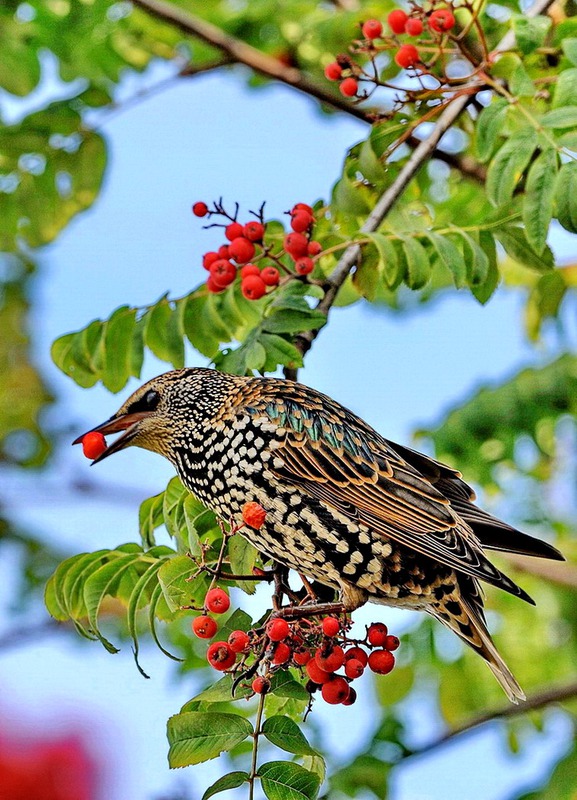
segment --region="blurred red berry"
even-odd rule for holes
[[[254,242],[261,242],[264,236],[265,230],[264,225],[260,222],[253,220],[245,224],[243,230],[243,234],[249,241]]]
[[[384,645],[384,648],[389,651],[394,651],[400,646],[400,642],[399,638],[393,635],[387,635]]]
[[[250,641],[250,639],[247,633],[241,630],[235,630],[231,632],[228,638],[228,643],[233,651],[235,653],[239,653],[246,649]]]
[[[362,26],[362,32],[365,38],[371,40],[381,37],[383,29],[383,25],[379,20],[373,19],[368,19]]]
[[[338,645],[335,645],[329,649],[321,648],[317,649],[315,655],[315,659],[319,667],[323,670],[329,672],[334,672],[342,666],[345,660],[343,648]]]
[[[207,204],[201,201],[199,201],[194,203],[192,207],[192,211],[195,216],[200,217],[205,217],[208,213],[208,208]]]
[[[241,290],[244,297],[250,300],[259,300],[266,292],[266,285],[260,276],[252,274],[241,280]]]
[[[335,677],[322,685],[321,693],[324,700],[330,704],[339,704],[344,702],[349,698],[350,692],[350,687],[346,680],[342,677]]]
[[[342,700],[342,705],[347,706],[353,705],[355,702],[357,698],[357,694],[354,688],[350,687],[349,688],[349,695],[347,699],[343,701]]]
[[[389,26],[394,33],[399,34],[404,33],[408,16],[402,9],[395,9],[388,14],[387,21]]]
[[[225,231],[225,235],[228,240],[232,242],[235,239],[242,236],[244,231],[243,227],[244,226],[237,222],[233,222],[226,226]]]
[[[236,267],[229,261],[225,259],[218,259],[211,264],[210,269],[210,274],[215,284],[220,287],[224,288],[232,283],[236,276]]]
[[[265,677],[257,676],[252,682],[252,688],[255,693],[260,694],[266,694],[270,688],[270,683]]]
[[[405,28],[405,32],[410,36],[418,36],[422,34],[424,26],[422,20],[418,18],[408,18]]]
[[[280,273],[275,267],[269,266],[263,269],[261,273],[262,280],[264,281],[267,286],[277,286],[280,280]]]
[[[350,77],[344,79],[341,83],[339,87],[340,92],[346,97],[352,97],[356,95],[358,91],[358,84],[357,79]]]
[[[308,239],[301,233],[294,232],[286,235],[283,242],[284,248],[289,255],[296,259],[302,256],[306,255],[308,247]]]
[[[395,657],[389,651],[382,649],[374,650],[369,656],[368,665],[371,670],[377,674],[387,674],[391,672],[395,664]]]
[[[278,665],[283,664],[290,660],[292,651],[289,645],[282,641],[277,643],[272,660],[272,664]]]
[[[360,662],[364,668],[367,666],[368,660],[368,655],[362,648],[358,647],[353,647],[348,649],[345,653],[345,663],[349,660],[356,660]]]
[[[267,626],[266,631],[271,641],[275,642],[279,642],[287,638],[290,633],[290,627],[287,621],[281,618],[278,618],[271,621]]]
[[[455,24],[455,17],[449,9],[440,9],[433,11],[429,18],[429,26],[435,31],[441,33],[450,30]]]
[[[219,293],[223,292],[225,287],[222,287],[216,284],[212,276],[209,277],[206,283],[207,288],[209,292],[214,293]]]
[[[226,612],[230,607],[230,599],[227,593],[222,588],[215,587],[208,591],[205,598],[205,607],[213,613],[221,614]]]
[[[206,270],[210,269],[211,264],[218,260],[221,257],[218,252],[210,251],[205,253],[203,257],[203,266]]]
[[[340,623],[338,619],[334,617],[325,617],[322,621],[322,628],[324,635],[329,637],[333,637],[337,635],[340,631],[341,627]]]
[[[304,648],[293,651],[293,657],[294,663],[300,666],[304,666],[311,660],[312,656],[311,651]]]
[[[303,210],[298,210],[292,214],[292,218],[290,224],[293,231],[300,233],[304,233],[310,228],[314,221],[314,218],[307,212]]]
[[[240,275],[242,279],[250,275],[254,275],[259,276],[260,274],[260,270],[257,265],[250,263],[243,266],[240,270]]]
[[[308,676],[315,684],[322,684],[331,679],[332,673],[322,669],[318,664],[315,658],[311,658],[306,664],[305,669]]]
[[[106,450],[107,444],[104,435],[96,430],[85,434],[82,439],[82,449],[85,457],[91,459],[97,459]]]
[[[365,668],[359,660],[355,659],[347,659],[344,666],[346,676],[351,679],[355,679],[359,677],[363,674]]]
[[[303,210],[310,214],[312,217],[313,215],[313,208],[309,205],[305,203],[299,202],[294,205],[291,211],[291,213],[295,213],[296,211]]]
[[[250,261],[253,257],[255,253],[255,245],[243,236],[234,239],[229,246],[230,257],[239,263],[245,263]]]
[[[315,256],[322,252],[322,245],[317,241],[310,241],[307,248],[307,252],[309,256]]]
[[[405,44],[400,47],[395,56],[394,59],[397,65],[405,69],[415,66],[420,63],[420,59],[418,51],[414,45],[409,44]]]
[[[192,629],[196,636],[203,639],[211,639],[217,633],[218,626],[215,620],[211,617],[207,615],[202,615],[195,618],[192,622]]]
[[[306,256],[298,258],[295,262],[295,270],[297,274],[302,275],[306,275],[311,273],[314,269],[314,263],[310,257]]]
[[[227,642],[215,642],[209,646],[207,653],[207,660],[212,667],[220,671],[225,671],[234,665],[236,659],[236,655],[232,650]]]
[[[221,245],[218,250],[218,254],[220,258],[228,259],[230,256],[230,254],[228,245]]]
[[[383,623],[372,623],[369,627],[367,633],[367,639],[370,644],[377,647],[382,647],[385,643],[388,632],[387,626]]]
[[[335,81],[340,79],[342,75],[342,69],[340,65],[336,62],[332,62],[326,66],[324,72],[325,76],[328,80]]]

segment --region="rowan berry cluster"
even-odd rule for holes
[[[225,223],[214,223],[206,227],[223,226],[226,240],[217,250],[206,252],[203,257],[203,267],[210,273],[206,285],[209,292],[216,293],[223,292],[239,278],[242,293],[248,300],[257,300],[287,280],[304,277],[313,272],[315,264],[314,260],[322,251],[322,245],[311,238],[315,220],[312,206],[297,202],[289,212],[291,232],[287,233],[280,248],[274,239],[266,236],[266,226],[262,207],[254,219],[242,224],[237,220],[238,206],[234,217],[228,214],[220,201],[211,208],[204,202],[198,201],[192,207],[193,214],[198,217],[221,217],[225,219]]]
[[[389,85],[379,80],[375,56],[384,51],[393,51],[396,64],[403,69],[416,69],[421,75],[429,72],[426,62],[425,52],[429,61],[434,61],[439,53],[445,49],[445,39],[455,25],[455,18],[451,4],[440,8],[430,7],[426,9],[413,2],[408,13],[401,9],[395,9],[389,13],[387,19],[388,31],[379,19],[369,19],[361,24],[362,39],[355,41],[351,48],[352,52],[369,56],[372,66],[372,71],[368,71],[347,54],[338,55],[335,61],[325,67],[325,77],[332,81],[340,81],[340,90],[343,95],[349,97],[359,96],[361,83],[380,85]],[[412,43],[401,43],[398,37],[405,35],[413,38],[419,37],[418,46]]]

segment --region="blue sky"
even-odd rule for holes
[[[38,360],[62,400],[52,417],[77,433],[109,416],[138,381],[115,398],[99,386],[86,392],[61,375],[48,359],[52,338],[85,325],[96,316],[107,317],[117,305],[150,303],[165,292],[178,297],[204,278],[200,256],[217,242],[189,212],[192,201],[222,197],[232,206],[237,200],[245,211],[267,200],[267,212],[276,217],[296,202],[326,197],[339,172],[345,149],[361,138],[365,129],[357,120],[323,117],[308,99],[280,86],[249,93],[238,74],[225,73],[182,82],[101,122],[109,142],[111,162],[103,192],[92,210],[75,220],[56,242],[42,253],[37,293]],[[442,412],[480,384],[501,379],[536,357],[521,336],[519,299],[504,291],[484,309],[465,292],[440,300],[406,318],[360,306],[334,311],[330,324],[314,345],[300,378],[353,409],[388,437],[409,443],[411,430],[439,419]],[[142,658],[152,679],[145,682],[135,670],[129,648],[113,658],[100,647],[57,637],[12,652],[0,661],[3,713],[40,727],[66,717],[96,721],[90,732],[108,767],[107,800],[151,800],[171,785],[203,788],[220,773],[216,764],[171,774],[166,767],[165,721],[195,692],[192,684],[171,681],[172,667],[150,647]],[[79,552],[137,539],[138,500],[162,490],[173,471],[165,461],[147,452],[130,450],[91,470],[79,451],[63,445],[50,471],[41,479],[11,480],[8,508],[14,517],[70,549]],[[466,797],[470,800],[506,800],[513,789],[539,775],[568,735],[562,718],[552,715],[546,733],[515,760],[507,756],[498,728],[447,748],[435,758],[414,759],[395,779],[394,800],[431,800]],[[350,708],[325,708],[318,712],[338,753],[344,726],[357,741],[366,733],[370,702]],[[80,496],[69,491],[70,481],[81,479],[101,486],[109,498]],[[121,92],[127,97],[144,83],[153,84],[166,73],[155,67],[143,78],[127,78]],[[424,712],[414,709],[416,735],[433,735],[436,725],[424,702]],[[151,357],[145,361],[143,380],[169,368]],[[400,630],[410,618],[399,612],[379,611]],[[204,359],[189,350],[189,365],[204,365]],[[9,585],[4,582],[0,602],[9,599]]]

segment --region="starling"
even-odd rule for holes
[[[449,628],[484,658],[512,702],[524,699],[523,691],[495,648],[485,623],[481,580],[532,603],[530,596],[486,559],[485,549],[564,560],[556,548],[517,530],[473,505],[475,496],[458,471],[409,448],[387,440],[356,415],[321,393],[291,380],[232,376],[210,369],[194,368],[168,372],[151,380],[135,392],[110,419],[92,430],[107,434],[124,431],[96,461],[133,444],[165,456],[175,467],[182,482],[196,497],[223,518],[242,521],[241,508],[249,501],[256,501],[268,512],[261,529],[243,528],[241,533],[264,555],[338,592],[345,609],[351,611],[368,601],[427,612]]]

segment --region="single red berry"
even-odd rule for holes
[[[239,263],[245,263],[250,261],[253,257],[255,253],[255,244],[242,236],[234,239],[229,246],[230,257]]]
[[[278,618],[271,621],[267,626],[267,634],[272,642],[279,642],[287,638],[290,633],[290,627],[287,621],[282,618]]]
[[[260,694],[265,694],[269,691],[270,687],[270,682],[265,677],[257,676],[252,682],[252,688],[255,693]]]
[[[315,654],[315,659],[319,667],[323,670],[332,673],[339,669],[345,661],[343,648],[338,645],[335,645],[328,650],[319,648]]]
[[[322,628],[324,635],[329,637],[333,637],[337,635],[341,628],[340,622],[337,618],[333,617],[325,617],[322,621]]]
[[[218,254],[220,258],[228,259],[230,256],[230,254],[228,245],[221,245],[218,250]]]
[[[397,65],[405,69],[416,66],[420,61],[418,50],[414,45],[408,44],[404,44],[399,49],[395,55],[394,59]]]
[[[331,679],[332,673],[328,672],[320,667],[319,666],[315,658],[311,658],[306,664],[305,669],[308,676],[313,682],[320,685]]]
[[[339,87],[340,92],[346,97],[352,97],[356,95],[358,91],[358,83],[356,79],[352,77],[344,78]]]
[[[209,270],[211,265],[216,261],[220,259],[221,257],[218,252],[210,251],[205,253],[203,257],[203,267],[207,270]]]
[[[395,9],[388,14],[387,21],[389,26],[394,33],[401,34],[404,32],[408,16],[402,9]]]
[[[230,599],[227,593],[222,588],[214,587],[207,592],[205,599],[205,607],[213,613],[221,614],[226,612],[230,606]]]
[[[364,668],[367,666],[368,660],[368,655],[362,648],[358,647],[353,647],[348,649],[345,653],[345,665],[348,660],[356,660],[360,662]]]
[[[310,228],[314,221],[314,218],[304,210],[298,210],[292,214],[291,227],[295,232],[302,233],[306,232]]]
[[[212,276],[209,276],[206,283],[206,286],[209,292],[214,293],[219,293],[223,292],[225,287],[220,286],[216,284]]]
[[[308,239],[301,233],[294,232],[287,234],[284,238],[284,248],[292,257],[296,259],[302,256],[306,255],[308,247]]]
[[[300,210],[304,210],[312,216],[313,216],[313,208],[309,205],[305,203],[299,202],[294,205],[291,211],[291,215]]]
[[[367,633],[367,639],[370,644],[377,647],[382,647],[385,643],[388,632],[387,626],[383,623],[372,623],[369,627]]]
[[[421,19],[412,17],[408,19],[405,27],[405,31],[408,35],[413,37],[421,35],[424,27]]]
[[[272,660],[272,664],[278,665],[283,664],[290,660],[292,654],[292,650],[290,646],[284,642],[277,642]]]
[[[84,457],[91,459],[96,459],[105,451],[107,446],[105,438],[103,434],[97,431],[93,431],[84,435],[82,439],[82,446]]]
[[[232,283],[236,276],[236,267],[229,261],[225,259],[218,259],[211,264],[210,269],[210,274],[215,284],[220,287],[224,288]]]
[[[384,645],[384,648],[389,651],[394,651],[400,646],[400,642],[399,638],[393,635],[387,635]]]
[[[252,528],[259,529],[262,527],[266,518],[266,510],[258,503],[254,501],[245,504],[242,509],[242,513],[243,521]]]
[[[199,201],[194,203],[192,207],[192,211],[195,216],[199,217],[203,217],[207,215],[209,210],[207,204],[201,201]]]
[[[245,238],[252,242],[261,242],[264,236],[265,230],[263,223],[253,220],[245,224],[243,230],[243,234]]]
[[[203,639],[212,639],[218,628],[216,621],[211,617],[207,615],[202,615],[195,618],[192,622],[192,629],[196,636]]]
[[[266,285],[260,276],[252,274],[241,280],[241,290],[244,297],[250,300],[259,300],[266,292]]]
[[[355,659],[347,659],[344,666],[346,676],[351,679],[355,679],[359,677],[363,674],[365,668],[359,660]]]
[[[277,286],[280,280],[280,273],[275,267],[269,266],[263,269],[261,273],[262,280],[264,281],[267,286]]]
[[[307,248],[307,252],[309,256],[315,256],[322,252],[322,245],[317,241],[310,241]]]
[[[242,225],[237,222],[233,222],[225,227],[225,235],[227,239],[231,242],[235,239],[243,235],[244,230]]]
[[[368,19],[362,26],[362,32],[365,38],[372,40],[381,37],[383,29],[382,23],[378,20],[374,19]]]
[[[374,672],[378,674],[389,674],[394,667],[395,663],[395,658],[392,653],[383,649],[375,650],[369,655],[368,664],[369,668]]]
[[[324,72],[325,76],[328,80],[335,81],[340,79],[342,75],[342,69],[340,65],[336,62],[332,62],[325,67]]]
[[[455,24],[455,17],[449,9],[440,9],[433,11],[429,18],[429,26],[435,31],[441,33],[450,30]]]
[[[344,702],[349,698],[350,692],[350,687],[346,680],[342,677],[335,677],[322,685],[321,693],[324,700],[330,704],[339,704]]]
[[[250,263],[243,266],[240,270],[240,274],[241,278],[245,278],[249,275],[255,275],[260,276],[260,270],[257,265]]]
[[[344,701],[342,701],[342,705],[347,706],[353,705],[355,702],[357,698],[357,694],[354,688],[350,687],[349,688],[349,694],[348,698]]]
[[[311,651],[304,648],[301,648],[294,651],[293,656],[293,661],[299,666],[304,666],[311,660],[312,656]]]
[[[227,642],[215,642],[209,646],[207,653],[207,659],[212,667],[220,671],[224,671],[232,667],[237,657],[230,647]]]
[[[228,638],[228,643],[233,651],[235,653],[239,653],[245,650],[249,643],[250,639],[247,633],[241,630],[232,631]]]
[[[310,273],[314,270],[314,263],[312,259],[307,256],[298,258],[295,262],[295,270],[297,274],[302,275],[306,275]]]

